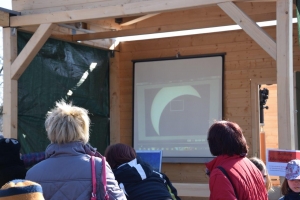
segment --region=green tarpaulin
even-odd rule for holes
[[[109,141],[109,78],[109,64],[108,51],[93,48],[77,44],[75,44],[49,38],[35,57],[18,81],[18,138],[22,145],[22,153],[37,152],[44,151],[47,146],[50,142],[47,138],[44,123],[47,111],[54,107],[56,101],[63,99],[67,101],[71,101],[74,105],[85,108],[90,111],[91,124],[90,135],[90,143],[102,153],[103,153]],[[18,32],[18,53],[22,50],[32,35],[28,33]]]

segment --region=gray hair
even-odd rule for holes
[[[88,116],[88,110],[80,107],[74,106],[70,103],[70,104],[65,103],[65,101],[61,100],[63,101],[56,102],[56,107],[55,107],[47,113],[45,124],[46,132],[47,130],[47,135],[51,143],[56,143],[61,144],[68,143],[76,141],[79,141],[85,144],[89,141],[89,132],[90,120]]]

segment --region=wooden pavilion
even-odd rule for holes
[[[111,143],[121,142],[131,144],[132,140],[132,85],[133,77],[132,60],[175,56],[179,51],[181,55],[190,55],[226,52],[224,84],[224,114],[225,118],[236,122],[242,126],[250,148],[250,155],[259,155],[258,84],[277,84],[278,133],[267,139],[267,146],[269,141],[278,139],[272,147],[283,149],[298,149],[295,118],[294,72],[300,70],[300,52],[298,46],[297,25],[292,23],[292,19],[295,14],[295,7],[292,0],[141,0],[64,0],[58,1],[36,0],[12,0],[12,10],[0,9],[0,24],[3,28],[4,70],[4,99],[3,132],[6,137],[17,137],[18,92],[17,87],[19,78],[32,60],[49,37],[71,42],[78,42],[94,47],[114,50],[115,56],[111,58],[110,73],[110,110],[111,122],[110,133]],[[173,163],[163,163],[163,171],[168,174],[172,181],[178,183],[182,196],[208,196],[207,185],[201,185],[209,180],[205,177],[203,164]],[[243,30],[140,41],[124,42],[116,45],[114,38],[118,37],[186,30],[230,25],[238,24]],[[17,55],[17,33],[16,29],[30,32],[34,34],[19,55]],[[255,22],[265,21],[277,20],[277,26],[261,28]],[[187,183],[202,183],[192,185]]]

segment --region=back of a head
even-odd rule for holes
[[[105,152],[105,156],[107,161],[110,165],[112,169],[116,169],[117,168],[121,165],[130,161],[136,158],[136,153],[134,149],[130,146],[125,144],[120,143],[116,143],[118,144],[115,144],[108,146]]]
[[[1,187],[0,192],[0,200],[44,200],[43,193],[41,185],[38,184],[34,182],[28,180],[24,180],[16,179],[18,180],[13,180],[7,183]]]
[[[267,191],[272,191],[272,182],[270,177],[267,171],[267,169],[265,163],[260,159],[256,157],[252,157],[248,159],[261,171],[259,172],[261,172],[264,179],[265,184]]]
[[[248,152],[248,148],[245,137],[243,135],[242,130],[239,126],[238,124],[232,122],[226,121],[216,121],[209,129],[207,138],[211,154],[215,156],[224,155],[232,156],[234,155],[238,155],[245,156]]]
[[[263,161],[260,159],[256,157],[252,157],[248,159],[261,171],[266,170],[266,167]]]
[[[68,104],[63,101],[59,101],[61,102],[56,102],[56,106],[51,110],[48,113],[46,117],[45,126],[49,140],[53,143],[63,144],[78,141],[82,141],[85,145],[89,140],[89,130],[90,120],[88,116],[88,112],[86,109]]]

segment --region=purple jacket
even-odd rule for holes
[[[92,186],[90,155],[94,155],[93,154],[88,147],[80,142],[72,142],[74,143],[62,144],[50,144],[45,151],[45,159],[28,170],[26,177],[27,180],[34,181],[42,185],[44,197],[48,200],[64,199],[67,200],[86,200],[91,198]],[[108,163],[106,163],[106,168],[107,190],[111,200],[127,200],[123,192],[119,187],[117,182]],[[102,158],[95,157],[97,180],[97,199],[102,200],[104,197],[103,185],[101,180],[102,170]]]

